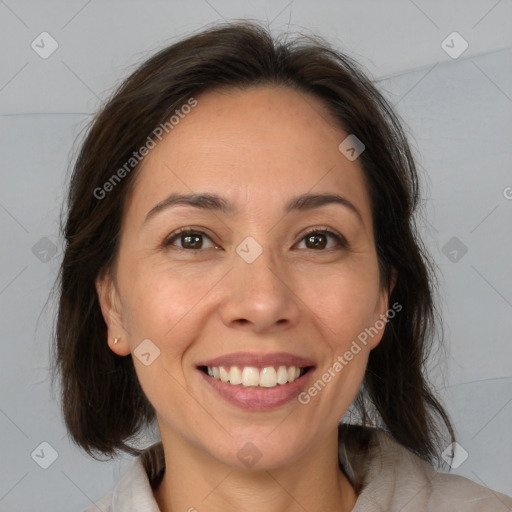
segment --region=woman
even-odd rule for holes
[[[137,456],[127,474],[97,506],[108,511],[277,511],[314,510],[491,511],[511,510],[512,499],[457,476],[435,472],[442,451],[456,439],[448,416],[427,385],[423,364],[431,343],[435,312],[432,297],[433,275],[411,217],[418,200],[418,179],[406,138],[390,107],[353,61],[316,39],[279,43],[259,26],[244,22],[212,28],[162,50],[133,72],[93,121],[72,174],[64,233],[67,244],[61,271],[55,371],[61,375],[64,420],[74,441],[91,455],[124,451]],[[140,453],[131,443],[145,426],[156,423],[162,440]],[[360,414],[360,425],[338,424],[351,404]]]

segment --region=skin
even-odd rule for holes
[[[316,367],[309,383],[314,383],[351,344],[364,329],[372,325],[387,311],[389,291],[380,287],[369,196],[358,161],[349,161],[337,148],[347,135],[335,122],[319,99],[281,87],[260,86],[249,89],[208,92],[198,97],[198,105],[147,155],[125,208],[118,257],[112,271],[97,278],[97,289],[113,352],[128,357],[144,339],[151,339],[161,353],[148,367],[133,357],[141,387],[155,408],[166,459],[166,473],[154,495],[161,510],[236,511],[289,511],[352,510],[357,496],[337,462],[337,423],[354,399],[362,381],[370,352],[381,340],[383,328],[306,406],[295,400],[269,411],[245,411],[227,402],[207,385],[196,367],[197,362],[237,351],[264,353],[284,351],[315,360]],[[162,210],[144,223],[146,213],[171,193],[212,192],[232,201],[240,212],[234,215],[182,206]],[[288,199],[304,193],[338,193],[354,204],[361,218],[347,208],[333,203],[310,211],[282,213]],[[200,249],[182,249],[187,242],[178,236],[167,249],[160,244],[179,228],[190,226],[205,232]],[[331,229],[348,239],[348,247],[340,246],[334,237],[322,238],[325,248],[308,243],[307,231],[318,226]],[[262,254],[250,265],[236,253],[236,247],[250,235],[264,248]],[[259,461],[248,469],[236,455],[248,440],[262,453]],[[121,340],[113,346],[114,336]]]

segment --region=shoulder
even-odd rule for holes
[[[112,501],[113,491],[111,491],[101,499],[93,504],[82,512],[98,512],[99,509],[103,512],[112,512]]]
[[[468,479],[457,475],[436,472],[432,479],[429,500],[429,510],[447,510],[451,511],[459,510],[461,505],[466,512],[479,512],[484,511],[495,512],[508,512],[512,511],[512,498],[501,493],[492,490]]]
[[[119,481],[111,492],[82,512],[115,512],[160,512],[153,493],[153,486],[157,485],[162,476],[165,465],[162,444],[159,442],[146,449],[142,454],[134,458],[128,470]]]
[[[382,429],[361,429],[361,427],[345,426],[340,432],[340,442],[339,449],[340,463],[359,495],[353,512],[359,512],[371,510],[399,510],[403,512],[458,512],[462,510],[466,512],[512,512],[512,498],[489,489],[463,477],[447,473],[437,472],[432,466],[399,443]]]

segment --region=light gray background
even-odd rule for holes
[[[80,511],[111,489],[129,463],[128,457],[108,464],[90,460],[68,441],[57,403],[50,393],[48,373],[48,347],[53,305],[42,311],[60,262],[61,242],[58,238],[58,220],[68,167],[72,161],[78,135],[113,86],[153,51],[217,19],[244,18],[267,20],[276,34],[285,30],[319,33],[361,62],[403,118],[424,177],[425,214],[420,225],[427,244],[440,268],[448,356],[440,366],[433,365],[432,376],[454,420],[460,444],[470,455],[455,472],[504,493],[512,494],[512,335],[512,274],[511,269],[512,163],[512,4],[510,0],[454,1],[269,1],[195,0],[186,2],[152,1],[34,1],[0,0],[0,121],[1,151],[0,226],[1,230],[0,291],[2,366],[0,406],[1,452],[0,511]],[[60,46],[48,59],[41,59],[30,44],[42,31],[48,31]],[[452,31],[458,31],[470,46],[458,59],[450,58],[440,44]],[[30,455],[44,440],[56,450],[59,456],[48,469],[42,469]],[[455,236],[467,247],[467,252],[454,263],[445,245]],[[48,254],[33,248],[44,236]]]

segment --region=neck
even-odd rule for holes
[[[195,511],[256,512],[299,512],[319,510],[335,510],[341,512],[348,512],[353,509],[357,496],[351,484],[339,467],[338,456],[337,430],[332,435],[322,441],[322,445],[295,460],[292,465],[260,470],[234,468],[224,464],[194,447],[186,444],[182,439],[162,436],[166,465],[165,473],[160,484],[154,493],[161,512]]]

